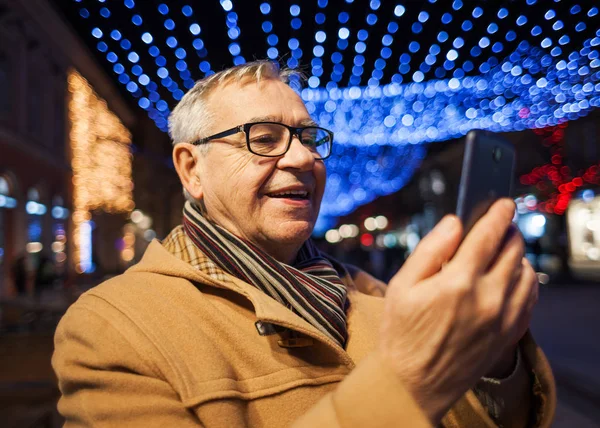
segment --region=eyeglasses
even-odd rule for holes
[[[241,132],[245,132],[247,147],[250,152],[259,156],[270,157],[279,157],[284,155],[290,148],[293,137],[297,136],[300,141],[313,155],[316,160],[323,160],[330,156],[332,150],[333,136],[333,132],[323,128],[314,126],[300,127],[293,127],[277,122],[254,122],[240,125],[222,132],[197,140],[191,144],[198,145],[206,143],[212,140],[223,138]]]

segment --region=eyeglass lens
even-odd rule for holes
[[[270,123],[266,124],[258,123],[253,125],[249,128],[248,135],[248,141],[252,152],[258,155],[269,156],[276,156],[283,155],[287,150],[290,139],[290,130],[283,125]],[[331,136],[326,130],[316,127],[309,127],[302,130],[300,137],[302,144],[311,151],[316,158],[326,158],[329,154],[331,143]]]

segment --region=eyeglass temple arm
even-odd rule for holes
[[[235,127],[224,131],[220,133],[207,137],[199,139],[192,143],[194,145],[198,145],[203,144],[211,140],[222,138],[232,135],[233,135],[244,130],[242,125]]]

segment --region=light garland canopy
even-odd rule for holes
[[[335,131],[337,151],[329,163],[329,198],[324,201],[322,216],[342,215],[380,195],[398,190],[410,177],[425,154],[421,144],[459,137],[475,128],[501,132],[553,126],[585,115],[600,104],[600,14],[596,1],[520,0],[511,2],[338,0],[281,1],[229,0],[190,1],[125,0],[53,0],[95,51],[106,68],[162,131],[167,131],[169,112],[196,80],[221,69],[256,58],[272,58],[292,68],[301,67],[308,77],[305,89],[293,82],[318,123]],[[343,161],[351,152],[358,157],[350,163]]]

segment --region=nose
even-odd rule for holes
[[[281,169],[285,169],[289,168],[304,171],[312,170],[315,163],[315,158],[311,151],[303,145],[297,136],[294,136],[289,149],[278,161],[277,166]]]

